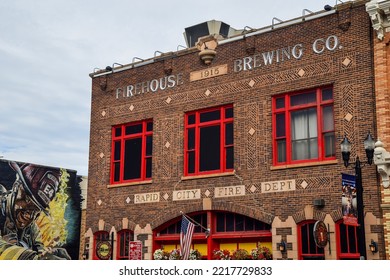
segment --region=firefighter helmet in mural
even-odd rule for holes
[[[15,170],[18,175],[20,180],[27,195],[33,200],[34,204],[47,215],[48,213],[49,204],[54,198],[58,190],[59,184],[59,179],[61,175],[60,171],[55,169],[47,169],[49,168],[31,164],[22,164],[20,167],[16,162],[11,162],[10,165]]]

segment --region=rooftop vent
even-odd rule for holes
[[[187,47],[190,48],[195,46],[199,39],[199,38],[211,35],[217,38],[222,38],[220,39],[228,38],[234,35],[239,34],[243,31],[237,30],[231,27],[227,24],[220,21],[212,20],[185,28],[184,36],[186,41]]]

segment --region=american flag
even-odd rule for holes
[[[183,215],[182,219],[180,237],[181,255],[183,260],[188,260],[190,252],[191,246],[192,237],[194,230],[195,225],[192,223]]]

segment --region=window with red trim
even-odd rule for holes
[[[300,244],[299,249],[299,259],[304,260],[325,260],[324,249],[325,248],[321,248],[316,245],[314,238],[313,230],[314,230],[315,221],[305,221],[298,225],[298,239]]]
[[[288,93],[276,96],[272,98],[273,125],[273,159],[274,165],[291,164],[305,162],[330,160],[335,158],[335,134],[334,123],[333,100],[333,89],[330,87],[324,87],[295,93]]]
[[[218,212],[216,215],[216,232],[243,232],[243,231],[247,232],[264,230],[269,232],[271,229],[270,225],[264,223],[258,220],[242,215],[234,213],[226,212]]]
[[[355,259],[360,260],[360,255],[358,245],[358,234],[356,226],[345,225],[341,219],[336,225],[336,238],[338,246],[337,248],[338,258],[341,259],[346,259],[351,260]]]
[[[185,162],[184,166],[185,170],[185,175],[195,175],[215,173],[220,173],[233,170],[234,153],[233,138],[233,105],[226,105],[224,106],[186,113],[185,118]]]
[[[120,230],[117,234],[117,259],[129,259],[129,249],[130,241],[134,240],[133,239],[133,233],[131,230],[125,229],[124,230]]]
[[[95,260],[99,260],[99,256],[98,258],[96,250],[97,248],[97,244],[101,241],[109,241],[109,232],[105,231],[99,231],[94,233],[94,242],[93,259]]]
[[[113,184],[147,180],[152,178],[152,148],[153,126],[152,119],[143,121],[119,125],[112,128],[112,148],[111,171],[111,183]]]

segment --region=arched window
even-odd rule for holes
[[[324,249],[325,248],[321,248],[316,245],[313,232],[315,222],[317,222],[313,220],[308,220],[298,224],[298,244],[299,254],[298,258],[301,260],[325,260]]]
[[[222,211],[205,211],[207,212],[195,213],[189,215],[192,220],[196,222],[194,233],[192,240],[192,248],[198,250],[204,259],[213,259],[213,250],[227,250],[231,253],[235,250],[240,249],[244,249],[249,252],[254,249],[259,245],[267,247],[272,251],[272,234],[270,225],[257,220],[240,214]],[[169,252],[174,249],[179,249],[181,224],[181,217],[178,217],[161,226],[154,231],[154,250],[159,249]],[[206,237],[205,228],[210,230]]]
[[[342,219],[336,223],[336,233],[337,251],[338,259],[346,259],[351,260],[356,259],[360,259],[360,255],[358,245],[357,226],[345,225]]]
[[[132,231],[127,229],[122,229],[124,230],[120,230],[117,234],[117,259],[121,260],[128,259],[129,259],[129,244],[133,239],[133,233]]]

